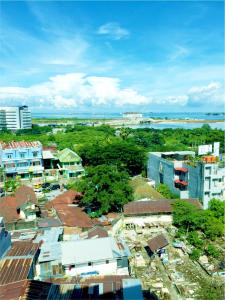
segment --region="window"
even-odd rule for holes
[[[12,158],[12,154],[7,154],[7,158],[10,159]]]
[[[109,260],[106,260],[106,264],[109,264]]]
[[[92,262],[88,262],[88,266],[92,266]]]
[[[20,153],[20,157],[23,158],[25,158],[25,153]]]
[[[38,152],[36,151],[33,152],[33,157],[37,157],[38,156]]]

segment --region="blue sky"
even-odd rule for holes
[[[120,112],[126,110],[149,111],[207,111],[223,109],[224,97],[224,3],[203,1],[186,2],[158,1],[140,2],[131,1],[123,2],[83,1],[75,2],[19,1],[15,2],[3,1],[0,5],[0,103],[4,105],[25,103],[37,111],[67,110],[78,111],[109,111]]]

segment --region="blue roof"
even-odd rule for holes
[[[141,282],[139,279],[124,279],[122,280],[123,290],[123,299],[126,300],[143,300],[143,296]]]

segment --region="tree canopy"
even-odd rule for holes
[[[88,167],[86,171],[86,175],[81,179],[73,184],[72,187],[80,192],[84,195],[81,202],[81,205],[84,205],[89,212],[91,212],[91,216],[99,216],[110,211],[116,211],[120,212],[123,205],[132,200],[133,200],[133,196],[132,189],[129,184],[129,177],[127,173],[123,171],[119,171],[116,166],[101,165],[94,167]]]

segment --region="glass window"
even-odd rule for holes
[[[38,152],[36,151],[33,152],[33,157],[37,157],[38,156]]]

